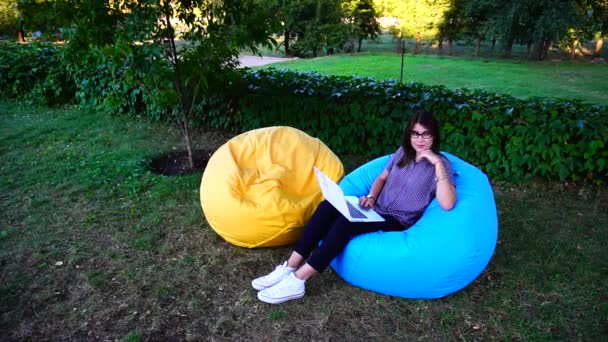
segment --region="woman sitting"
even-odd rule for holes
[[[379,231],[403,231],[410,227],[419,219],[430,202],[436,197],[443,210],[451,210],[456,202],[453,171],[449,161],[440,152],[439,126],[433,115],[429,112],[420,110],[412,116],[404,133],[403,142],[392,157],[385,169],[375,180],[368,195],[359,198],[359,205],[364,208],[372,208],[384,218],[385,222],[351,222],[344,217],[327,201],[321,202],[294,248],[288,260],[268,275],[252,280],[253,289],[259,290],[258,297],[263,302],[275,304],[303,297],[305,293],[305,282],[314,275],[323,271],[344,249],[352,238],[357,235]]]

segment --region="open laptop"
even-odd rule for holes
[[[316,167],[313,168],[325,199],[330,203],[347,219],[352,222],[378,222],[385,221],[383,217],[378,214],[374,210],[360,207],[358,198],[354,196],[345,196],[341,188],[332,180]]]

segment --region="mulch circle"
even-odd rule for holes
[[[171,176],[178,176],[189,175],[204,171],[210,158],[214,151],[208,150],[193,150],[193,158],[194,168],[189,167],[187,151],[176,151],[152,157],[146,161],[146,166],[148,170],[155,174]]]

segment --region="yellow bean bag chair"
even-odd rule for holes
[[[231,139],[217,150],[210,159],[202,177],[200,192],[201,205],[205,216],[211,227],[225,240],[236,245],[249,248],[278,246],[292,244],[298,239],[305,225],[322,199],[322,195],[313,170],[315,165],[337,183],[344,175],[343,165],[337,156],[322,142],[295,128],[278,126],[258,129],[243,133]]]

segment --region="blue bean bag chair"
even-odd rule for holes
[[[331,266],[344,280],[356,286],[384,294],[408,298],[440,298],[462,289],[473,281],[485,269],[493,254],[497,240],[498,226],[497,213],[493,193],[487,177],[481,170],[450,154],[443,153],[451,161],[454,171],[458,174],[455,178],[457,198],[457,203],[451,211],[443,211],[435,198],[430,204],[419,221],[407,230],[402,232],[378,232],[358,236],[352,239],[342,253],[332,261]],[[367,194],[375,178],[383,171],[391,156],[389,155],[371,161],[363,165],[345,177],[339,184],[346,195],[360,196]]]

